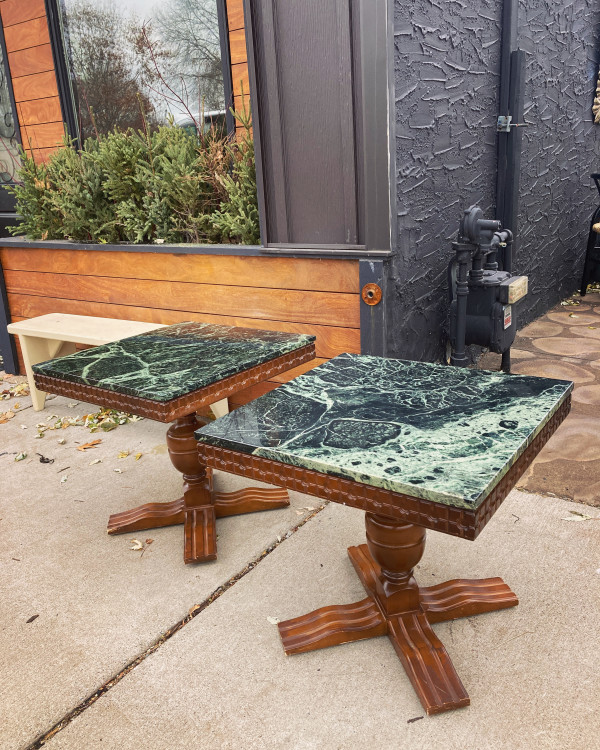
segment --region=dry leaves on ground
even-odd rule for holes
[[[0,400],[7,400],[13,397],[18,396],[25,396],[29,394],[29,387],[26,381],[15,385],[12,385],[8,388],[0,390]]]
[[[101,439],[97,439],[79,446],[77,448],[78,451],[84,451],[95,447],[103,441]]]

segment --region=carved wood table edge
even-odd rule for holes
[[[196,415],[196,410],[228,397],[239,391],[294,368],[315,358],[315,346],[313,342],[227,377],[184,395],[165,401],[154,400],[34,372],[35,386],[44,391],[128,412],[163,423],[172,422],[167,431],[167,447],[172,464],[183,476],[183,497],[171,502],[153,502],[110,516],[107,529],[108,534],[119,534],[184,524],[184,560],[186,564],[211,561],[217,558],[216,518],[281,508],[289,506],[288,492],[282,488],[249,488],[227,493],[213,491],[212,472],[199,460],[194,431],[205,423]]]
[[[484,500],[474,509],[456,508],[244,452],[200,442],[198,451],[202,461],[212,468],[266,482],[364,510],[367,543],[348,548],[349,557],[368,596],[356,603],[323,607],[304,615],[279,623],[279,630],[285,654],[291,655],[387,634],[427,714],[431,715],[467,706],[471,702],[445,648],[432,629],[432,624],[516,606],[519,600],[501,578],[451,580],[432,586],[420,587],[413,576],[413,570],[423,555],[427,528],[471,540],[475,539],[543,447],[570,411],[571,398],[568,394],[540,431]]]

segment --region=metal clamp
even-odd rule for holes
[[[512,116],[508,115],[509,116],[498,116],[497,123],[497,132],[503,132],[510,133],[512,127],[525,127],[529,125],[529,123],[516,123],[512,122]]]

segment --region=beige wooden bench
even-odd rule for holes
[[[44,408],[46,393],[37,389],[34,382],[32,368],[34,364],[76,352],[76,343],[96,346],[164,327],[160,324],[105,318],[58,313],[53,313],[10,324],[6,327],[10,334],[18,336],[23,357],[34,410],[39,411]],[[210,406],[217,418],[228,413],[228,400],[224,399]]]

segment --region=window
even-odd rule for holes
[[[7,74],[3,53],[0,48],[0,184],[9,184],[15,181],[16,172],[20,166],[19,147],[19,141],[16,128],[16,122],[9,93]],[[0,193],[0,207],[5,208],[3,204],[11,199],[3,189]]]
[[[61,0],[61,22],[81,141],[92,135],[106,133],[114,129],[155,127],[170,121],[185,127],[197,122],[203,126],[224,121],[225,109],[218,18],[216,0],[101,0]]]

